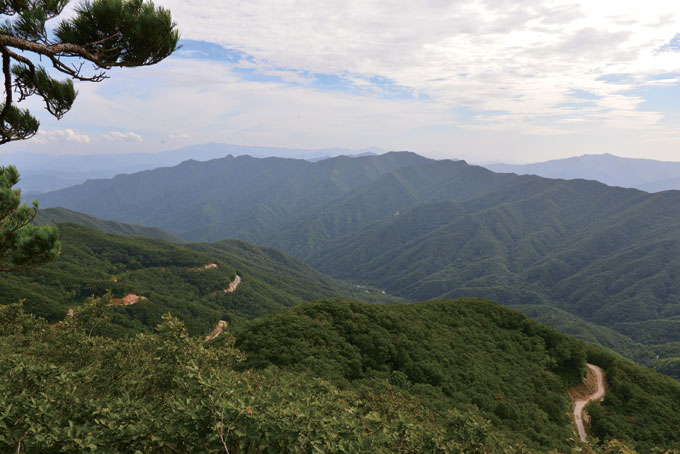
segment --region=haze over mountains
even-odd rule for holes
[[[88,179],[97,178],[109,178],[122,173],[131,173],[163,167],[174,166],[191,159],[203,161],[224,157],[229,154],[236,156],[246,154],[259,157],[276,156],[312,160],[317,160],[340,155],[364,155],[385,152],[377,147],[355,150],[339,148],[317,149],[296,149],[292,148],[247,146],[219,143],[205,143],[162,152],[107,154],[73,155],[65,154],[59,156],[29,152],[3,153],[0,157],[0,165],[16,164],[21,174],[21,180],[17,187],[23,189],[25,194],[30,193],[37,194],[55,190],[82,183]]]
[[[280,158],[226,157],[205,162],[187,161],[177,166],[93,181],[40,196],[41,207],[61,206],[102,218],[161,228],[187,241],[212,241],[235,238],[275,247],[309,263],[329,275],[380,288],[395,295],[418,300],[440,297],[480,296],[523,309],[564,329],[577,321],[579,330],[626,354],[668,372],[678,374],[680,351],[675,334],[680,332],[680,305],[675,297],[680,291],[680,192],[649,193],[582,180],[553,180],[535,176],[496,173],[461,161],[437,161],[406,152],[393,152],[382,155],[351,158],[342,156],[315,162]]]
[[[596,180],[609,185],[635,188],[650,192],[655,192],[674,189],[680,189],[680,162],[667,162],[648,159],[625,158],[609,154],[600,154],[596,155],[586,155],[537,163],[520,165],[504,164],[489,164],[484,167],[497,172],[511,172],[519,174],[532,174],[550,178],[569,179],[583,179]]]

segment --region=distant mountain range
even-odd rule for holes
[[[537,175],[549,178],[570,179],[586,179],[599,181],[608,185],[635,188],[650,192],[656,192],[675,189],[680,191],[680,162],[667,162],[648,159],[640,159],[620,157],[608,154],[588,155],[523,165],[499,164],[490,164],[485,167],[496,172],[508,172]]]
[[[277,232],[281,226],[324,206],[328,203],[398,168],[431,161],[412,153],[388,153],[383,155],[354,158],[344,156],[313,162],[299,159],[271,158],[260,159],[249,156],[229,156],[204,162],[189,160],[177,166],[117,176],[111,179],[89,180],[83,184],[48,193],[39,197],[40,207],[63,207],[106,219],[141,225],[159,227],[190,241],[215,241],[232,237],[256,242]]]
[[[536,176],[498,173],[460,161],[435,161],[412,153],[396,152],[356,158],[338,157],[315,162],[279,158],[227,157],[205,162],[187,161],[178,166],[95,181],[40,196],[41,207],[61,206],[103,218],[161,228],[187,241],[207,241],[236,238],[278,248],[330,275],[383,289],[387,292],[413,300],[469,296],[485,297],[523,310],[562,329],[576,331],[668,373],[680,376],[680,248],[680,192],[670,191],[651,194],[634,189],[611,187],[594,181],[549,179]]]
[[[90,178],[110,178],[118,174],[131,173],[163,167],[175,166],[187,160],[205,161],[226,156],[230,154],[236,156],[246,154],[259,157],[275,156],[316,161],[340,155],[361,156],[384,153],[382,149],[376,147],[354,150],[339,148],[317,149],[300,149],[277,147],[262,147],[215,143],[206,143],[163,152],[77,155],[51,155],[27,152],[7,153],[0,155],[0,165],[16,165],[21,175],[21,180],[17,187],[21,188],[25,193],[38,194],[80,184]]]

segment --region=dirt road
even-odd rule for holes
[[[604,381],[604,375],[602,369],[592,364],[587,364],[588,370],[595,375],[597,382],[597,386],[596,391],[582,399],[574,400],[574,415],[579,437],[582,442],[585,442],[587,436],[585,430],[583,419],[583,408],[590,402],[596,400],[601,400],[604,396],[605,392]]]
[[[226,293],[233,293],[237,288],[241,282],[241,277],[238,275],[236,275],[234,281],[230,283],[229,287],[223,291]]]

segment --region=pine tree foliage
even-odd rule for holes
[[[59,119],[69,111],[76,97],[76,92],[72,80],[98,82],[106,78],[106,70],[115,67],[135,67],[155,64],[167,57],[176,49],[179,36],[168,10],[142,0],[103,0],[85,1],[76,7],[74,14],[52,27],[47,22],[58,17],[69,4],[69,0],[0,0],[0,14],[6,19],[0,26],[0,50],[4,80],[5,100],[0,106],[0,144],[29,138],[37,133],[40,122],[27,111],[15,105],[34,94],[42,98],[49,113]],[[53,71],[67,75],[69,79],[57,80],[32,57],[37,57],[50,63]],[[84,71],[86,62],[93,63],[93,72]]]
[[[19,182],[19,174],[15,166],[0,167],[0,271],[14,271],[23,270],[44,264],[58,255],[62,246],[58,239],[58,229],[51,226],[37,226],[30,224],[37,213],[37,202],[33,201],[33,206],[29,207],[25,204],[21,204],[21,190],[11,188]]]

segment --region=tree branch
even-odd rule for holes
[[[3,108],[2,112],[0,112],[0,124],[3,122],[10,109],[12,101],[12,83],[10,63],[10,56],[8,50],[5,46],[1,46],[0,50],[2,53],[3,67],[5,94],[5,104]],[[2,130],[2,134],[4,137],[4,128],[0,128]]]
[[[8,35],[0,35],[0,46],[7,46],[36,53],[44,56],[57,58],[65,56],[80,57],[92,62],[101,68],[106,69],[113,67],[125,67],[144,66],[144,62],[106,62],[102,60],[102,56],[91,52],[87,48],[98,43],[89,43],[85,45],[80,45],[68,43],[59,43],[47,45]]]

